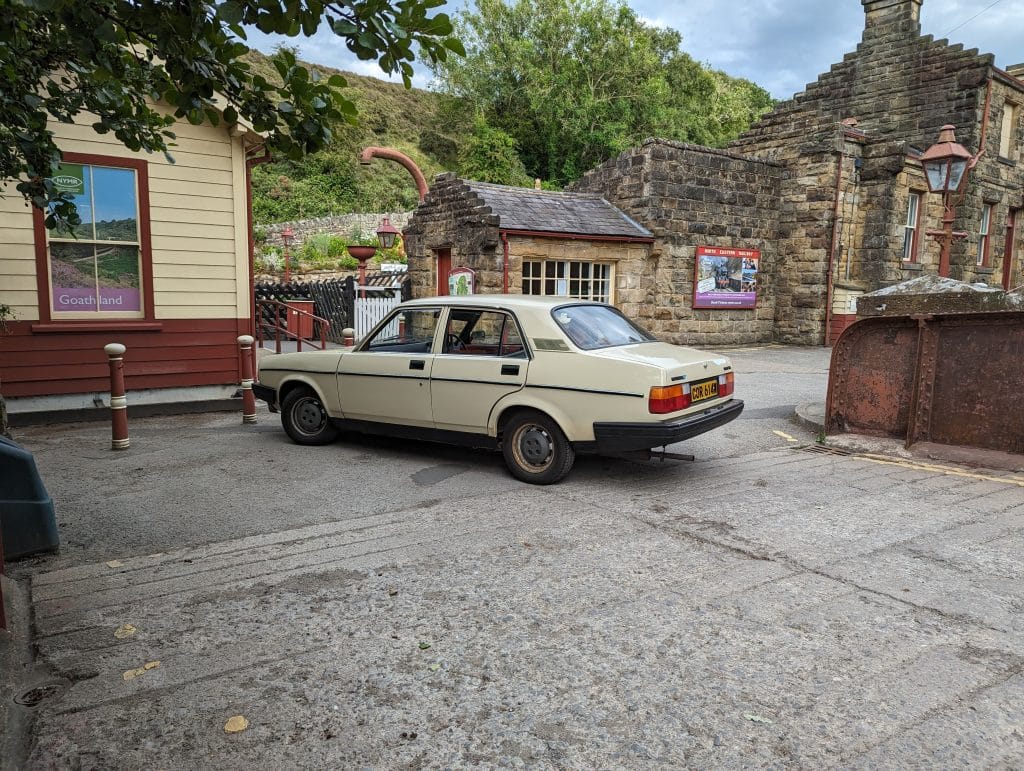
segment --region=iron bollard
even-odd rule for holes
[[[348,346],[354,346],[355,342],[355,330],[350,327],[342,329],[343,345]]]
[[[243,424],[253,424],[257,423],[256,410],[256,402],[253,390],[254,375],[253,368],[253,359],[251,354],[254,341],[253,337],[249,335],[243,335],[236,338],[240,348],[242,367],[242,378],[241,383],[243,406],[243,413],[242,420]]]
[[[112,437],[111,450],[117,450],[128,449],[130,442],[128,434],[127,401],[125,393],[124,368],[123,357],[127,347],[118,343],[112,343],[105,346],[104,350],[109,360],[111,385],[110,394],[110,404],[112,424]]]

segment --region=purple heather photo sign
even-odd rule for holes
[[[757,277],[760,254],[758,250],[698,246],[696,250],[694,309],[752,309],[756,307],[756,295]]]

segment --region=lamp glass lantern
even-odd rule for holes
[[[928,187],[931,192],[946,194],[959,192],[967,177],[966,172],[973,158],[972,154],[955,140],[954,126],[947,124],[940,131],[938,141],[921,156],[921,162],[925,170]]]
[[[382,249],[389,249],[394,246],[396,239],[400,232],[396,227],[391,224],[388,217],[384,217],[380,227],[376,232],[380,245]]]

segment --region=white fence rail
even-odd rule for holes
[[[388,288],[382,292],[380,287],[366,287],[366,297],[360,297],[359,294],[362,287],[357,287],[354,308],[355,334],[357,340],[361,339],[380,321],[401,303],[400,292]],[[393,334],[398,335],[397,322],[396,321]]]

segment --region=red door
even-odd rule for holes
[[[449,294],[449,290],[448,281],[451,268],[451,248],[436,249],[437,274],[437,296],[445,296]]]

